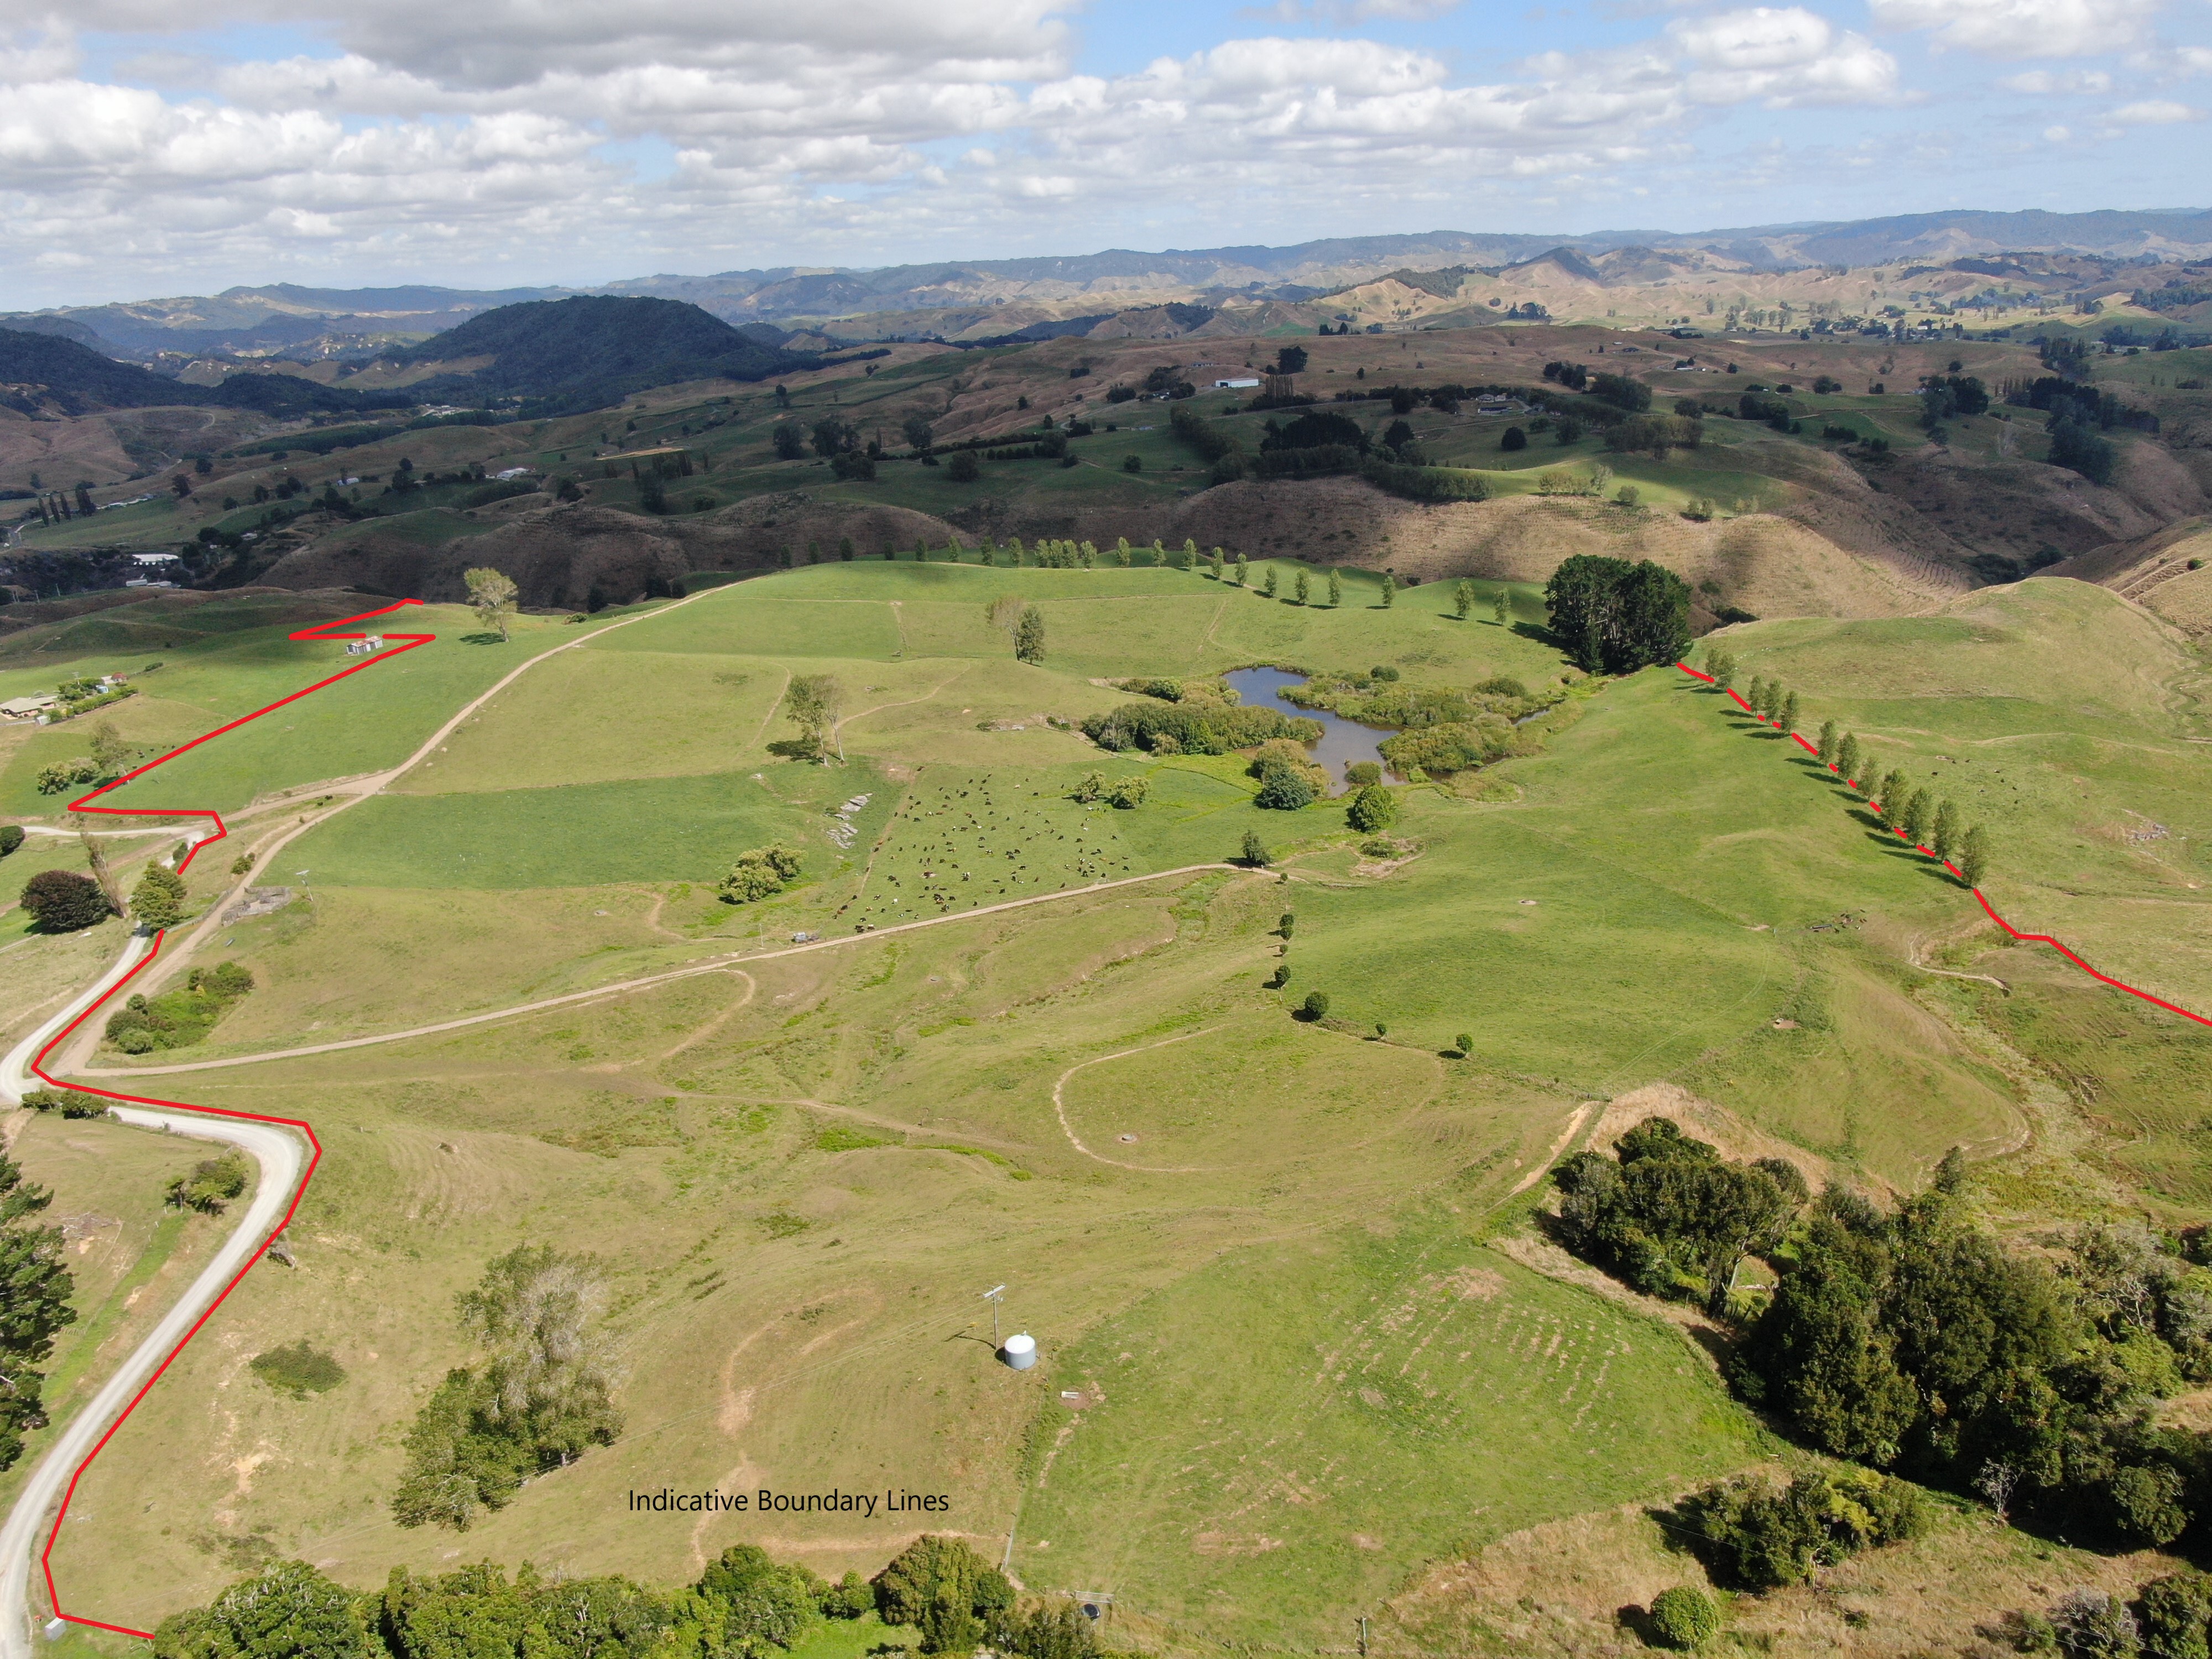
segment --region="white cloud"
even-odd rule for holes
[[[2130,103],[2112,112],[2108,118],[2119,125],[2160,125],[2193,122],[2203,118],[2203,112],[2176,101],[2152,100]]]
[[[2112,76],[2103,71],[2080,71],[2061,72],[2034,70],[2005,77],[1998,83],[2008,89],[2032,95],[2074,94],[2101,94],[2111,91]]]
[[[1957,48],[1997,58],[2068,58],[2100,55],[2124,49],[2142,38],[2152,16],[2160,9],[2163,0],[1869,0],[1869,10],[1877,27],[1887,30],[1929,32],[1938,48]]]
[[[851,0],[833,10],[739,0],[395,0],[343,9],[331,0],[217,0],[194,24],[282,20],[330,49],[239,63],[148,53],[122,86],[84,78],[72,35],[58,24],[0,39],[0,204],[24,233],[0,247],[0,269],[58,244],[101,248],[108,271],[148,270],[173,291],[191,270],[253,281],[313,260],[392,272],[465,256],[584,279],[579,253],[637,269],[757,264],[796,247],[815,262],[866,263],[882,250],[970,248],[1042,224],[1075,245],[1218,211],[1224,240],[1265,226],[1480,222],[1468,207],[1540,181],[1548,198],[1624,200],[1658,175],[1692,176],[1699,131],[1734,111],[1890,106],[1907,99],[1893,56],[1805,4],[1681,13],[1626,46],[1540,54],[1474,79],[1439,53],[1349,34],[1237,38],[1109,76],[1074,72],[1067,0]],[[158,33],[177,21],[167,0],[84,0],[73,23]],[[1344,0],[1343,18],[1435,16],[1447,0]],[[637,139],[674,166],[647,183],[618,160]],[[1978,6],[2049,7],[2069,0],[1950,0],[1939,31]],[[1884,21],[1938,0],[1872,0]],[[2106,92],[2082,76],[2063,89]]]

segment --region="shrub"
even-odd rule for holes
[[[1525,450],[1528,446],[1528,437],[1524,429],[1517,426],[1508,426],[1502,434],[1498,446],[1501,451],[1509,453]]]
[[[1146,776],[1138,775],[1118,779],[1108,787],[1104,798],[1109,805],[1120,810],[1131,810],[1141,805],[1148,794],[1150,780]]]
[[[98,883],[87,877],[63,870],[47,870],[33,876],[22,888],[19,901],[24,911],[47,933],[65,933],[94,926],[113,914],[108,898]]]
[[[2144,1650],[2154,1659],[2206,1659],[2212,1655],[2212,1644],[2208,1644],[2208,1625],[2212,1625],[2212,1577],[2200,1572],[2183,1572],[2152,1581],[2142,1587],[2140,1598]]]
[[[111,1102],[100,1097],[70,1089],[47,1089],[29,1091],[22,1098],[22,1106],[39,1111],[59,1110],[64,1119],[88,1119],[104,1116],[110,1109]]]
[[[233,1150],[216,1158],[200,1162],[190,1173],[173,1179],[166,1189],[166,1200],[172,1206],[188,1208],[209,1214],[222,1214],[228,1202],[243,1194],[249,1176],[243,1156]]]
[[[742,852],[728,872],[717,885],[717,894],[726,902],[736,904],[755,902],[775,896],[789,886],[801,872],[801,857],[797,852],[777,844]]]
[[[1240,857],[1244,863],[1256,868],[1263,868],[1272,864],[1273,856],[1265,846],[1256,831],[1248,830],[1243,839]]]
[[[1056,1604],[1036,1607],[1024,1617],[991,1634],[994,1644],[1002,1651],[1030,1659],[1092,1659],[1101,1652],[1094,1624],[1071,1601],[1060,1601]]]
[[[25,832],[21,827],[15,824],[0,825],[0,857],[5,857],[21,848],[25,838]]]
[[[1710,1596],[1693,1586],[1676,1586],[1662,1592],[1652,1601],[1650,1610],[1652,1628],[1659,1641],[1670,1648],[1695,1650],[1718,1632],[1719,1615]]]
[[[132,914],[140,925],[160,931],[173,927],[183,919],[187,895],[185,883],[173,869],[156,861],[147,866],[130,902]]]
[[[1351,764],[1346,769],[1347,784],[1355,788],[1360,788],[1380,782],[1382,779],[1382,768],[1378,763],[1371,762],[1362,762]]]
[[[249,1362],[249,1369],[271,1388],[298,1399],[329,1391],[347,1379],[343,1366],[331,1355],[316,1351],[304,1338],[292,1345],[265,1351]]]
[[[947,477],[953,483],[963,484],[973,483],[981,477],[981,466],[973,453],[965,449],[955,453],[946,465]]]
[[[1395,822],[1398,810],[1396,799],[1391,790],[1378,782],[1362,787],[1353,798],[1347,810],[1347,821],[1351,828],[1363,833],[1375,833],[1388,829]]]
[[[1254,799],[1255,805],[1265,810],[1295,811],[1311,804],[1316,794],[1310,781],[1290,764],[1278,761],[1270,761],[1262,773],[1261,787]]]
[[[1330,999],[1325,992],[1315,991],[1309,994],[1303,1005],[1303,1016],[1309,1021],[1318,1022],[1327,1018],[1330,1006]]]
[[[2051,1618],[2061,1650],[2070,1659],[2132,1659],[2142,1651],[2139,1629],[2124,1603],[2102,1590],[2082,1589],[2069,1592],[2052,1607]]]

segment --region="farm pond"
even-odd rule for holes
[[[1312,758],[1328,771],[1339,793],[1346,787],[1346,769],[1353,763],[1370,761],[1389,769],[1380,754],[1380,742],[1397,734],[1394,730],[1364,726],[1323,709],[1303,708],[1283,699],[1279,693],[1285,688],[1304,684],[1307,677],[1267,666],[1231,671],[1221,677],[1246,706],[1273,708],[1289,716],[1316,720],[1324,727],[1321,739],[1310,747]]]

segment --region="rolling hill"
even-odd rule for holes
[[[575,412],[613,404],[632,392],[681,381],[714,378],[755,380],[814,366],[815,358],[769,347],[691,304],[664,299],[601,295],[521,303],[486,313],[392,359],[401,363],[447,364],[489,357],[486,366],[439,375],[415,388],[419,397],[501,397],[522,398],[544,414]]]
[[[112,358],[74,340],[46,333],[0,329],[0,400],[21,413],[80,416],[98,410],[188,406],[238,409],[283,416],[404,406],[410,399],[391,393],[364,392],[323,386],[293,375],[259,374],[234,374],[216,387],[190,386]]]

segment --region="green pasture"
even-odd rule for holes
[[[1054,1382],[1091,1396],[1078,1409],[1046,1409],[1039,1477],[1021,1516],[1015,1566],[1030,1586],[1111,1593],[1121,1610],[1166,1621],[1188,1640],[1304,1652],[1346,1645],[1355,1614],[1376,1609],[1423,1563],[1559,1516],[1663,1497],[1754,1457],[1759,1434],[1683,1336],[1583,1291],[1547,1280],[1478,1245],[1448,1212],[1411,1206],[1329,1235],[1242,1248],[1103,1322],[1054,1363]]]
[[[1971,595],[1936,616],[1875,622],[1764,623],[1734,633],[1743,676],[1769,672],[1801,690],[1808,732],[1830,717],[1857,733],[1876,774],[1895,769],[1984,828],[1995,849],[1984,890],[2014,926],[2059,937],[2103,970],[2189,1007],[2212,1007],[2212,873],[2205,861],[2202,803],[2212,796],[2212,774],[2192,706],[2179,690],[2192,667],[2177,637],[2099,588],[2057,578]],[[1867,842],[1909,873],[1911,884],[1941,892],[1954,884],[1899,847],[1869,811],[1832,784],[1814,779]]]
[[[483,634],[464,606],[412,606],[348,630],[432,633],[433,643],[377,659],[348,658],[343,641],[292,641],[289,632],[345,614],[324,601],[257,599],[216,618],[206,605],[171,622],[103,611],[62,627],[59,648],[0,652],[8,692],[50,687],[64,674],[126,670],[140,694],[62,725],[36,730],[15,749],[0,776],[0,807],[26,815],[55,811],[57,798],[39,795],[34,781],[40,767],[83,754],[95,721],[110,719],[123,736],[155,755],[351,667],[361,671],[172,761],[102,799],[115,806],[183,805],[233,811],[264,794],[317,780],[354,775],[398,764],[453,711],[522,662],[580,636],[556,618],[516,617],[508,643]],[[27,655],[38,667],[15,667]]]
[[[341,886],[507,890],[663,881],[712,882],[726,872],[738,852],[777,842],[799,842],[818,866],[835,857],[821,831],[825,810],[854,792],[882,791],[881,782],[860,771],[792,767],[779,773],[774,787],[750,774],[732,772],[514,789],[477,789],[440,795],[383,795],[340,814],[291,845],[284,856],[313,870],[319,884]]]

